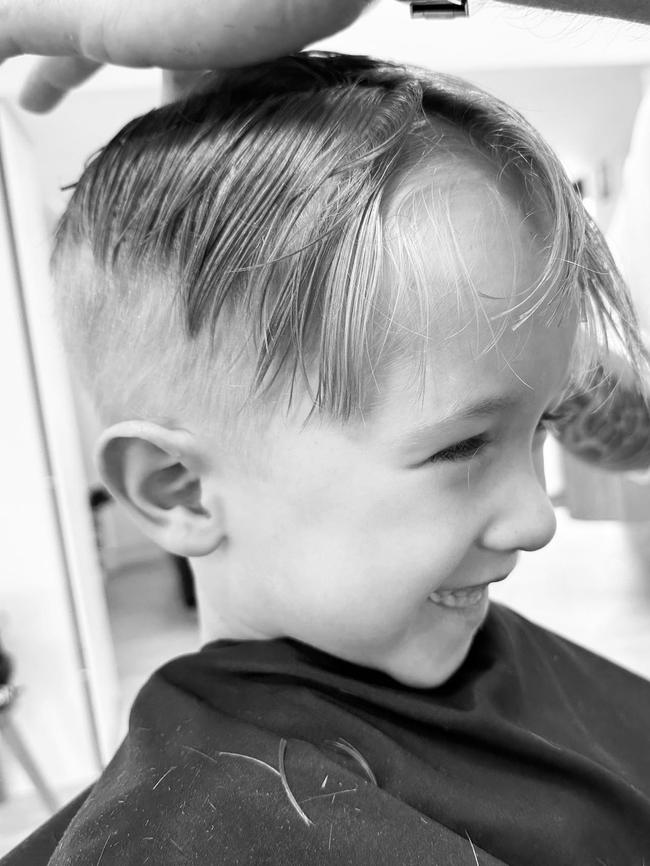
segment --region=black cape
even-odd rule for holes
[[[650,864],[650,683],[533,624],[494,602],[462,668],[442,687],[422,691],[402,686],[383,674],[345,662],[294,641],[246,642],[218,641],[162,667],[143,687],[133,706],[128,735],[98,782],[0,862],[5,866],[131,866],[179,864],[310,864],[419,864],[447,866],[641,866]]]

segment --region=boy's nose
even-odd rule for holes
[[[555,534],[557,523],[555,513],[545,488],[543,467],[531,467],[530,471],[522,472],[512,477],[507,485],[502,488],[491,519],[484,529],[481,540],[481,546],[502,552],[519,550],[532,551],[542,548],[549,543]]]

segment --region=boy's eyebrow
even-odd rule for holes
[[[470,419],[479,416],[494,414],[500,411],[512,408],[517,401],[517,397],[513,395],[505,395],[501,396],[495,396],[486,398],[462,407],[450,413],[437,421],[436,426],[440,424],[446,425],[457,421]]]
[[[517,402],[517,397],[513,395],[504,395],[485,398],[459,408],[433,421],[422,422],[409,429],[400,438],[400,446],[418,445],[424,439],[436,433],[444,432],[444,428],[465,420],[497,413],[512,408]]]

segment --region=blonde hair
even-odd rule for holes
[[[643,356],[635,318],[624,286],[598,229],[585,211],[555,155],[525,119],[504,103],[463,80],[362,57],[306,52],[250,68],[210,75],[199,93],[133,120],[87,164],[57,229],[52,262],[65,341],[107,422],[127,417],[178,419],[198,411],[234,420],[229,405],[269,399],[278,385],[291,394],[296,383],[308,388],[315,411],[346,421],[367,402],[369,372],[374,376],[389,342],[402,286],[387,287],[381,275],[387,251],[386,221],[392,199],[409,172],[426,160],[461,167],[471,161],[489,167],[498,185],[516,190],[524,213],[543,210],[553,219],[545,240],[546,266],[539,282],[510,311],[516,326],[542,307],[553,317],[574,303],[593,332],[615,331],[635,363]],[[419,303],[421,317],[427,315],[428,303]]]

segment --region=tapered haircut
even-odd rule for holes
[[[280,395],[309,394],[312,411],[346,422],[372,402],[383,369],[401,352],[410,351],[405,335],[429,335],[433,287],[418,275],[417,254],[410,252],[406,231],[400,240],[401,217],[408,211],[409,196],[401,195],[409,177],[430,167],[430,185],[442,202],[462,174],[479,173],[493,189],[515,197],[524,219],[545,215],[541,242],[546,264],[538,283],[514,298],[508,318],[494,327],[516,327],[541,311],[552,321],[578,306],[584,327],[603,342],[612,332],[637,366],[643,354],[629,297],[605,244],[553,152],[522,116],[499,100],[461,79],[362,57],[306,52],[256,66],[206,76],[198,93],[134,119],[88,162],[57,228],[52,262],[64,338],[76,369],[82,372],[105,422],[138,417],[180,422],[189,415],[211,417],[235,425],[243,406],[275,405]],[[391,262],[398,278],[384,279]]]

